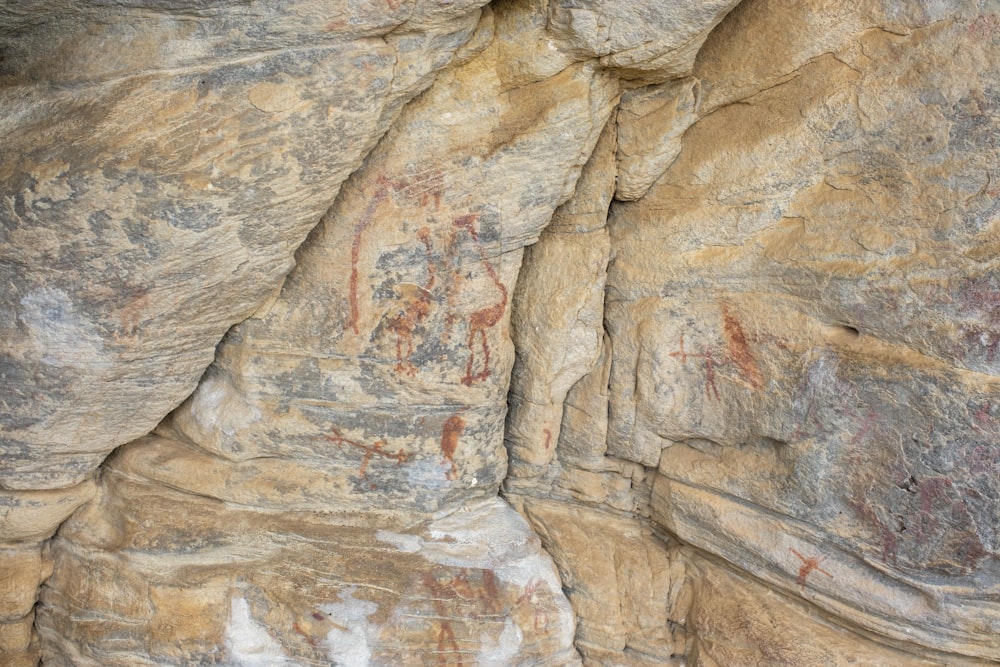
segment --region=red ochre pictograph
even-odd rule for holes
[[[832,579],[833,577],[830,573],[822,569],[820,565],[826,558],[825,556],[815,557],[806,557],[793,548],[788,549],[803,562],[798,572],[797,582],[802,590],[805,588],[808,575],[814,571],[819,572]]]
[[[363,484],[368,482],[367,472],[371,461],[375,457],[396,461],[397,465],[400,465],[408,460],[408,455],[402,448],[394,453],[383,449],[387,443],[383,440],[379,440],[372,444],[368,444],[345,438],[338,429],[331,429],[331,433],[324,437],[340,446],[346,446],[360,450],[365,453],[358,469],[359,483]],[[369,489],[376,489],[375,483],[369,483]]]
[[[702,359],[704,365],[705,375],[705,389],[707,398],[721,399],[716,382],[718,369],[733,363],[739,370],[739,374],[755,391],[763,389],[765,381],[749,342],[751,336],[747,335],[740,321],[731,311],[728,304],[722,303],[720,307],[723,318],[723,334],[725,342],[725,353],[721,356],[707,346],[702,346],[700,353],[686,350],[684,336],[680,336],[677,350],[668,354],[670,357],[677,358],[685,365],[690,358]],[[773,342],[784,350],[788,348],[782,341],[775,339]],[[767,340],[767,337],[759,337],[753,339]]]
[[[720,396],[715,382],[716,376],[715,372],[718,364],[711,349],[704,347],[702,353],[696,353],[688,352],[685,348],[684,338],[682,334],[679,339],[679,349],[669,354],[670,357],[679,358],[684,365],[689,358],[699,358],[704,360],[706,383],[706,396],[710,398],[714,395],[716,400],[720,400]]]
[[[461,383],[471,387],[475,382],[485,380],[490,376],[490,349],[486,331],[500,322],[504,314],[508,301],[508,289],[500,279],[488,257],[475,228],[477,214],[468,214],[455,219],[452,224],[457,228],[465,230],[471,237],[481,259],[483,266],[499,293],[499,299],[488,306],[472,313],[468,319],[469,333],[467,343],[469,355],[466,371]],[[479,341],[479,349],[481,353],[481,370],[474,372],[476,365],[477,337]]]
[[[431,299],[436,281],[436,269],[432,261],[432,248],[429,228],[425,226],[418,230],[417,237],[424,244],[427,264],[428,278],[423,286],[417,286],[417,294],[406,299],[404,308],[394,317],[388,320],[388,328],[396,337],[396,361],[395,371],[412,377],[416,375],[418,369],[412,362],[414,332],[430,313],[431,307]]]
[[[447,479],[452,480],[457,477],[457,473],[456,464],[454,458],[459,442],[459,438],[465,426],[465,421],[459,414],[455,414],[447,419],[443,425],[440,445],[442,454],[447,462],[450,463],[450,469],[446,474]]]
[[[440,580],[434,573],[425,573],[424,584],[430,593],[437,617],[438,628],[437,643],[437,664],[442,667],[470,667],[474,662],[467,659],[466,652],[462,650],[451,623],[450,619],[459,618],[473,619],[485,616],[495,617],[501,610],[500,596],[495,573],[491,570],[462,569],[457,575]]]

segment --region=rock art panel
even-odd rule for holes
[[[101,500],[68,522],[55,544],[55,573],[44,597],[49,610],[38,622],[47,664],[76,666],[157,664],[322,665],[556,665],[579,664],[572,643],[574,618],[552,563],[523,519],[499,498],[473,503],[419,523],[401,525],[398,518],[342,515],[331,523],[329,513],[269,512],[177,491],[141,476],[141,470],[120,468],[117,454],[105,473]],[[50,624],[62,613],[78,615],[73,624]]]
[[[362,5],[305,2],[268,3],[131,3],[127,6],[74,2],[43,8],[36,3],[5,3],[0,12],[0,134],[0,279],[5,287],[0,302],[0,495],[40,523],[38,533],[52,533],[65,516],[60,494],[73,496],[112,449],[146,433],[194,389],[224,331],[254,311],[291,268],[295,249],[333,201],[340,183],[356,168],[406,102],[423,90],[473,35],[483,2],[461,2],[442,7],[412,3],[387,14]],[[19,506],[21,494],[52,489],[51,518]],[[4,660],[35,662],[32,651],[5,654]],[[26,598],[34,598],[37,582],[21,578]]]
[[[251,313],[291,268],[293,252],[333,201],[340,183],[355,169],[404,104],[423,89],[473,33],[480,13],[476,2],[415,10],[412,19],[401,8],[386,17],[360,6],[327,7],[305,0],[274,7],[209,4],[190,14],[157,6],[116,9],[84,2],[33,20],[23,3],[7,4],[0,16],[0,46],[3,50],[3,205],[3,281],[12,287],[3,296],[4,386],[4,453],[0,481],[6,489],[61,488],[83,481],[114,447],[144,434],[192,391],[225,330]]]
[[[511,3],[490,14],[480,28],[481,52],[464,56],[420,97],[405,108],[387,135],[340,191],[337,202],[295,255],[297,264],[276,296],[227,334],[194,394],[150,435],[123,447],[112,464],[125,480],[142,479],[152,495],[165,494],[165,506],[194,496],[250,512],[301,513],[300,520],[326,526],[321,539],[296,522],[275,523],[274,542],[332,544],[355,530],[359,540],[376,541],[379,529],[404,536],[413,527],[495,499],[507,467],[503,438],[506,392],[514,356],[509,337],[510,304],[524,245],[535,240],[556,209],[570,194],[618,99],[618,80],[589,62],[576,62],[556,50],[549,60],[507,71],[513,53],[550,52],[544,13],[532,3]],[[254,584],[216,600],[215,615],[230,625],[214,641],[238,661],[257,654],[276,661],[300,661],[281,638],[289,630],[335,659],[370,659],[371,664],[400,664],[410,647],[424,646],[433,664],[574,664],[573,621],[557,581],[539,565],[512,589],[472,560],[449,571],[363,564],[383,587],[406,592],[440,622],[412,625],[382,640],[372,626],[379,613],[360,589],[328,595],[317,613],[340,614],[328,627],[312,614],[291,620],[264,610],[287,610],[288,602],[269,597],[272,584]],[[115,608],[118,598],[141,601],[126,649],[94,648],[87,660],[158,661],[166,649],[145,640],[160,621],[148,612],[147,596],[128,587],[106,592],[79,592],[70,578],[51,579],[38,618],[44,642],[57,642],[50,654],[67,661],[98,627],[76,622],[78,610]],[[68,528],[57,545],[56,568],[105,561],[114,550],[114,567],[128,570],[123,580],[144,578],[143,563],[106,546],[87,548],[77,540],[112,507],[135,504],[127,484],[106,487],[104,509],[80,515],[78,530]],[[229,543],[235,515],[214,513],[188,535],[197,544]],[[122,527],[123,539],[141,541],[151,559],[171,560],[166,543],[139,520]],[[339,561],[303,571],[298,586],[306,597],[327,587],[325,571],[348,577]],[[459,538],[468,553],[492,559],[500,538],[463,529]],[[170,594],[175,605],[196,607],[207,603],[188,587]],[[270,552],[251,532],[241,549]],[[492,531],[499,515],[468,517]],[[190,644],[193,657],[207,639],[197,634]],[[495,632],[481,629],[486,620],[497,623]]]
[[[997,661],[997,477],[993,472],[1000,448],[992,411],[1000,386],[992,348],[991,276],[997,271],[996,220],[988,190],[998,165],[985,135],[998,123],[987,102],[1000,63],[974,27],[984,7],[970,2],[942,14],[876,5],[847,12],[840,6],[796,12],[780,2],[742,5],[710,38],[694,70],[702,85],[702,116],[687,129],[680,154],[643,199],[611,208],[612,251],[606,317],[612,350],[608,454],[656,468],[651,497],[652,520],[681,539],[883,641],[931,656],[937,650],[956,654],[943,662]],[[762,31],[776,7],[783,8],[788,39],[775,51]],[[836,22],[842,26],[803,51],[784,48],[810,40],[811,28]],[[729,67],[722,41],[746,37],[747,52]],[[754,90],[731,72],[760,72]]]
[[[286,665],[986,665],[1000,661],[997,547],[1000,414],[996,102],[999,5],[993,0],[938,2],[602,2],[328,3],[71,4],[45,15],[20,0],[0,9],[0,153],[1,320],[0,663],[18,665],[114,665],[197,664]]]

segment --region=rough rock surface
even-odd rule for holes
[[[687,131],[681,155],[641,201],[614,208],[610,222],[615,260],[608,279],[608,322],[613,351],[608,453],[657,468],[652,500],[653,520],[683,540],[720,556],[771,585],[881,636],[972,656],[1000,660],[1000,570],[997,394],[1000,389],[996,334],[998,307],[995,196],[988,193],[1000,167],[995,150],[995,82],[1000,73],[994,45],[977,33],[975,14],[896,16],[890,31],[868,22],[888,19],[875,10],[839,45],[830,43],[759,92],[728,91],[731,68],[712,42],[695,74],[703,80],[705,116]],[[769,5],[743,7],[717,38],[745,36],[743,58],[753,57]],[[803,30],[830,17],[812,7],[782,15]],[[651,263],[649,248],[665,242],[671,246]]]
[[[305,0],[270,7],[268,3],[131,3],[124,6],[82,2],[44,8],[33,2],[6,3],[0,11],[0,133],[5,137],[0,152],[0,282],[0,364],[3,455],[0,459],[0,494],[15,513],[25,506],[18,492],[84,485],[111,449],[146,433],[193,390],[224,331],[253,312],[289,271],[295,249],[334,199],[340,184],[357,167],[406,102],[424,89],[476,30],[481,2],[409,5],[388,13],[359,4],[337,6]],[[65,515],[54,510],[37,532],[48,538]],[[38,580],[24,575],[16,586],[26,599],[33,599]],[[62,508],[80,492],[50,496]],[[17,552],[39,550],[15,537]],[[24,646],[22,634],[11,646]]]
[[[1000,2],[891,2],[516,0],[237,3],[184,0],[168,3],[7,3],[0,11],[0,452],[0,663],[18,665],[304,665],[976,665],[1000,662],[1000,228],[997,156]]]

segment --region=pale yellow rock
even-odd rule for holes
[[[700,47],[715,25],[737,4],[739,0],[713,0],[706,2],[619,2],[598,0],[570,3],[550,3],[549,18],[554,34],[567,43],[570,51],[581,56],[599,58],[602,65],[619,70],[625,79],[657,82],[685,76],[690,72]]]
[[[613,655],[603,655],[610,665],[626,659],[629,652],[646,655],[646,663],[628,662],[624,664],[669,664],[670,657],[684,655],[683,641],[678,647],[670,630],[671,609],[684,578],[683,563],[670,557],[665,543],[652,535],[649,525],[630,517],[578,507],[571,504],[531,498],[519,498],[524,513],[555,560],[579,621],[576,643],[586,658],[593,649],[599,654],[610,650]]]
[[[36,639],[33,632],[34,613],[32,612],[17,620],[0,622],[0,660],[6,665],[18,666],[25,665],[36,665],[39,658],[39,653]]]
[[[514,293],[511,320],[512,336],[517,356],[511,378],[505,436],[506,446],[516,466],[538,467],[547,465],[555,456],[563,418],[563,407],[568,391],[581,378],[591,372],[603,351],[604,280],[609,259],[609,239],[604,227],[614,188],[615,123],[610,122],[604,129],[577,183],[574,196],[556,210],[549,225],[536,244],[528,248]]]
[[[0,491],[0,542],[40,541],[51,537],[60,524],[81,505],[91,499],[96,491],[96,487],[93,481],[89,480],[68,489],[31,491]]]
[[[0,623],[18,622],[30,613],[35,604],[37,587],[51,572],[51,563],[37,547],[30,546],[22,549],[0,548],[0,611]]]
[[[995,0],[944,2],[506,0],[483,9],[482,1],[89,3],[13,0],[0,7],[0,560],[0,664],[121,667],[166,665],[711,666],[980,666],[1000,661],[1000,581],[997,577],[1000,461],[1000,163],[997,155],[1000,6]]]
[[[942,666],[969,667],[988,664],[954,656],[920,657],[863,638],[854,632],[834,625],[804,605],[794,603],[775,594],[760,583],[743,578],[706,560],[695,557],[688,562],[687,572],[691,589],[691,605],[685,623],[692,639],[687,664],[697,667],[725,667],[731,665],[745,665],[749,667],[769,667],[779,665],[814,666],[864,665],[870,667],[927,667]]]
[[[99,511],[73,517],[56,540],[56,572],[46,588],[38,624],[46,664],[75,665],[196,664],[210,659],[230,664],[416,664],[473,660],[476,664],[579,665],[572,643],[574,619],[553,565],[522,518],[500,499],[491,498],[412,523],[397,516],[327,512],[268,512],[175,491],[119,468],[117,461],[107,466]],[[113,524],[117,530],[102,529],[98,522]]]
[[[683,134],[699,117],[701,89],[699,80],[691,76],[666,83],[630,91],[623,96],[617,117],[617,178],[615,197],[620,200],[630,201],[640,199],[653,183],[669,166],[681,151]]]

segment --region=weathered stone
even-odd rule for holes
[[[685,626],[691,638],[687,664],[697,667],[721,667],[739,665],[766,667],[777,665],[816,666],[867,665],[882,667],[935,667],[984,665],[981,661],[963,659],[954,655],[919,657],[876,642],[830,622],[808,605],[777,595],[767,587],[681,549],[676,555],[685,557],[687,578],[685,587],[690,605],[685,611]]]
[[[674,160],[681,150],[683,133],[698,119],[700,88],[698,79],[688,77],[663,84],[630,91],[623,96],[617,116],[617,180],[615,196],[618,200],[629,201],[641,198]]]
[[[604,283],[609,257],[609,240],[604,226],[614,187],[614,124],[608,124],[577,184],[576,195],[557,210],[550,224],[537,243],[527,250],[513,299],[512,337],[517,353],[507,402],[509,411],[505,436],[508,450],[518,462],[543,467],[552,460],[559,437],[564,402],[568,391],[578,380],[592,370],[603,348],[603,309]]]
[[[92,498],[96,490],[94,482],[89,480],[74,487],[62,490],[23,491],[19,492],[10,491],[0,494],[0,540],[9,543],[40,541],[50,538],[61,523],[67,519],[77,508]]]
[[[0,8],[0,277],[7,289],[0,296],[0,663],[70,665],[761,665],[984,665],[999,662],[1000,305],[996,80],[1000,80],[1000,3],[752,0],[671,3],[525,0],[446,2],[23,2]]]
[[[576,661],[572,643],[574,621],[554,568],[525,522],[499,498],[488,499],[411,525],[397,518],[346,512],[269,512],[181,492],[140,476],[138,469],[120,469],[118,458],[105,470],[103,500],[69,521],[56,541],[56,572],[48,584],[38,627],[44,641],[45,664],[87,666],[224,663],[229,664],[433,664],[471,661],[485,665],[566,665]]]
[[[686,76],[690,72],[699,49],[715,26],[740,0],[711,0],[707,2],[620,2],[601,0],[579,0],[571,2],[552,2],[549,6],[549,18],[554,34],[567,42],[570,51],[583,57],[598,58],[603,66],[616,69],[625,79],[655,82]]]
[[[332,515],[322,539],[305,525],[283,520],[271,527],[275,542],[372,541],[372,527],[405,528],[441,512],[464,517],[463,509],[493,496],[505,474],[503,423],[512,352],[508,336],[510,301],[524,245],[536,239],[558,205],[569,197],[619,94],[617,80],[586,63],[529,63],[507,70],[511,57],[545,48],[545,16],[529,2],[496,10],[495,35],[483,51],[445,73],[422,97],[407,107],[385,138],[341,191],[336,204],[297,254],[298,265],[275,297],[227,335],[197,390],[152,437],[134,442],[115,457],[113,468],[126,479],[140,476],[171,488],[268,511],[303,510],[305,523]],[[81,514],[57,544],[60,567],[68,573],[92,561],[123,572],[121,591],[77,591],[75,581],[58,576],[51,580],[39,622],[43,637],[64,660],[116,661],[196,660],[198,645],[225,645],[232,660],[249,662],[252,647],[189,631],[154,618],[142,559],[105,555],[144,550],[150,559],[170,562],[175,550],[229,542],[234,516],[224,514],[193,528],[190,515],[151,534],[148,518],[107,521],[106,514],[151,504],[121,483],[107,487],[104,508]],[[451,627],[412,626],[381,641],[379,664],[399,664],[401,652],[453,652],[469,641],[478,641],[485,664],[566,664],[574,660],[571,616],[553,611],[566,602],[553,576],[547,600],[529,622],[521,620],[517,599],[535,600],[531,578],[544,575],[544,566],[510,565],[527,573],[507,602],[483,601],[473,620],[500,618],[494,634],[458,628],[470,595],[477,600],[497,585],[478,562],[494,562],[501,514],[467,516],[480,525],[461,538],[475,573],[440,574],[451,584],[430,580],[396,552],[385,557],[396,565],[362,564],[382,587],[432,597],[435,615],[456,618]],[[92,609],[113,607],[115,597],[138,601],[120,649],[95,645],[89,657],[72,654],[98,628],[72,622],[79,599]],[[281,640],[289,625],[281,615],[262,615],[249,603],[222,601],[222,611],[203,608],[209,618],[241,618],[246,635],[273,661],[292,655]],[[325,604],[358,607],[329,588],[320,571],[344,572],[339,560],[301,573],[297,586],[303,595],[324,595]],[[183,615],[208,603],[184,591],[162,593]],[[169,637],[188,644],[195,653],[172,655]],[[89,534],[106,536],[109,543],[85,550]],[[150,639],[154,627],[165,627],[168,639]],[[295,560],[305,556],[280,553],[275,562]],[[288,608],[284,598],[269,603],[275,610]],[[254,548],[268,553],[267,542],[253,540]],[[354,538],[353,522],[363,525],[363,535]],[[279,584],[259,584],[265,592]]]
[[[578,619],[576,643],[588,664],[624,664],[628,665],[681,664],[686,640],[683,631],[673,632],[673,619],[680,617],[670,607],[678,601],[685,574],[683,561],[670,558],[666,545],[652,534],[648,522],[600,511],[582,508],[574,504],[524,498],[522,509],[549,552],[555,555],[561,578]]]
[[[114,447],[144,434],[192,391],[225,330],[251,313],[290,269],[294,250],[332,202],[340,184],[358,165],[407,100],[424,89],[475,29],[481,0],[426,7],[407,20],[413,6],[384,17],[362,3],[335,8],[310,0],[279,5],[222,3],[193,6],[111,7],[80,2],[43,16],[33,4],[8,3],[0,14],[0,50],[4,51],[0,130],[3,135],[0,274],[5,285],[0,322],[4,434],[0,486],[12,489],[59,488],[82,482]]]
[[[793,45],[808,40],[813,26],[844,26],[820,39],[821,52],[790,55],[754,31],[774,20],[767,12],[780,3],[752,3],[732,15],[712,40],[748,37],[747,54],[724,56],[722,42],[706,43],[706,58],[695,70],[703,83],[703,116],[686,131],[681,155],[641,201],[611,210],[612,253],[607,314],[613,352],[608,453],[658,468],[652,501],[654,519],[671,532],[792,596],[802,597],[837,618],[892,640],[977,658],[999,659],[1000,607],[996,604],[998,419],[993,415],[1000,386],[993,331],[996,327],[996,217],[989,185],[999,169],[995,151],[985,149],[998,121],[989,99],[1000,61],[967,8],[936,17],[900,15],[892,26],[880,25],[887,8],[845,12],[843,5],[789,10],[781,27]],[[753,65],[762,71],[755,89],[734,74]]]

